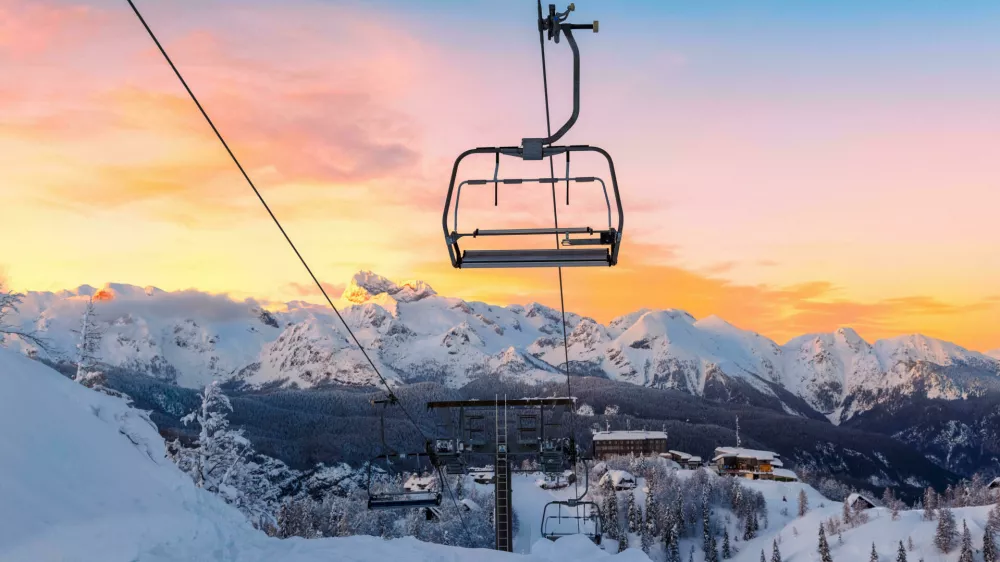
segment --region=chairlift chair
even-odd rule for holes
[[[560,500],[549,502],[544,506],[541,522],[541,533],[544,538],[554,541],[563,536],[575,534],[582,534],[599,546],[602,540],[601,513],[600,508],[595,502],[584,500],[589,489],[589,471],[585,461],[583,462],[584,476],[583,492],[577,497],[566,500]]]
[[[601,544],[603,531],[601,524],[601,514],[600,507],[593,501],[584,501],[568,500],[550,502],[544,506],[541,525],[541,533],[544,538],[554,541],[564,536],[582,534],[588,538],[597,545]]]
[[[369,510],[384,510],[435,507],[441,505],[442,499],[441,491],[445,485],[441,478],[440,474],[433,465],[429,454],[425,452],[407,454],[395,453],[386,453],[378,456],[368,463],[368,476],[367,480],[368,500],[367,504]],[[402,470],[402,464],[415,460],[414,469],[408,473],[417,474],[429,474],[429,478],[435,479],[438,486],[437,490],[429,489],[424,490],[416,489],[408,490],[401,486],[397,488],[394,484],[389,484],[392,488],[388,490],[382,489],[376,490],[375,467],[384,463],[386,475],[403,475],[409,472]],[[420,459],[426,459],[426,471],[421,470],[421,464]]]
[[[455,161],[446,198],[442,225],[452,265],[456,268],[492,268],[613,266],[617,264],[624,220],[622,205],[613,160],[608,152],[596,146],[584,145],[554,146],[576,122],[580,108],[580,54],[573,30],[598,30],[598,21],[591,24],[570,24],[565,21],[575,8],[571,3],[565,12],[557,13],[554,5],[549,4],[547,16],[543,18],[540,2],[538,2],[539,33],[547,32],[549,40],[558,43],[564,35],[573,53],[573,111],[567,122],[554,133],[542,138],[523,138],[520,146],[481,147],[465,151]],[[499,187],[530,185],[554,187],[565,182],[567,205],[571,185],[600,185],[606,205],[607,224],[562,226],[550,228],[459,229],[459,204],[462,189],[492,185],[494,189],[494,206],[499,204]],[[540,161],[557,156],[565,156],[565,175],[558,177],[525,178],[500,176],[501,156],[517,158],[526,161]],[[559,247],[552,249],[532,249],[510,242],[511,247],[503,249],[462,249],[459,242],[464,238],[491,238],[507,241],[547,235],[559,238]],[[595,176],[576,176],[571,174],[570,166],[572,153],[594,153],[604,158],[608,166],[608,180]],[[467,157],[490,155],[494,156],[494,177],[458,180],[459,167]]]

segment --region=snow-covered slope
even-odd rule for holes
[[[1000,348],[992,350],[986,352],[985,355],[996,359],[1000,359]]]
[[[1000,359],[916,334],[869,343],[848,327],[832,333],[803,335],[781,346],[757,333],[742,330],[713,315],[699,320],[681,310],[639,310],[602,325],[589,318],[567,313],[570,370],[575,374],[599,376],[634,384],[677,389],[701,396],[723,387],[729,394],[734,382],[793,413],[805,409],[778,392],[782,387],[837,424],[877,405],[912,395],[956,399],[1000,388]],[[57,293],[29,293],[21,310],[20,323],[49,339],[59,360],[73,361],[77,329],[87,298],[95,296],[99,320],[106,330],[99,359],[109,365],[137,371],[193,388],[213,379],[237,378],[255,386],[276,384],[309,387],[326,384],[371,385],[379,380],[329,308],[296,301],[266,310],[257,303],[191,291],[169,293],[153,288],[111,284],[99,290],[87,286]],[[517,377],[536,382],[561,377],[565,356],[560,312],[539,304],[499,306],[440,296],[423,281],[394,282],[370,272],[356,273],[337,304],[376,364],[391,382],[433,381],[456,387],[482,376]],[[11,344],[30,354],[32,346],[11,339]]]
[[[0,377],[5,392],[0,393],[0,532],[0,560],[5,561],[195,561],[323,561],[382,562],[386,560],[431,561],[447,560],[483,562],[563,560],[569,552],[575,560],[599,560],[609,556],[582,537],[570,537],[553,544],[546,541],[533,549],[534,555],[522,556],[428,544],[409,539],[387,541],[372,537],[274,540],[251,528],[239,511],[199,488],[164,457],[164,443],[153,426],[121,400],[83,388],[43,365],[0,348]],[[614,557],[625,562],[649,560],[638,550]]]

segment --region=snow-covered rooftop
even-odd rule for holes
[[[870,505],[875,507],[876,503],[868,497],[858,493],[852,493],[847,496],[846,503],[853,507],[855,503],[858,499],[862,499]]]
[[[600,484],[603,484],[606,480],[610,478],[612,484],[617,487],[622,485],[622,483],[630,484],[634,484],[636,481],[635,477],[629,472],[621,470],[611,470],[602,477]]]
[[[670,454],[675,456],[680,457],[681,460],[689,460],[693,456],[689,454],[684,452],[674,450],[670,450],[669,452]]]
[[[715,449],[715,456],[713,461],[726,457],[732,457],[754,459],[761,461],[776,461],[779,454],[771,451],[749,449],[734,447],[719,447]]]
[[[794,471],[787,469],[780,468],[776,468],[772,470],[772,474],[777,477],[788,478],[798,480],[798,476]]]
[[[594,433],[593,438],[594,441],[621,441],[632,440],[667,439],[667,433],[660,431],[651,431],[637,430],[635,431],[603,431]]]

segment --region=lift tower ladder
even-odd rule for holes
[[[501,423],[499,396],[495,402],[496,448],[495,471],[495,497],[496,550],[500,551],[513,552],[513,535],[511,473],[508,442],[506,395],[503,404],[503,419]]]

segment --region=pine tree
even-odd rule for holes
[[[915,547],[911,536],[907,538],[907,550],[909,551],[913,551]]]
[[[997,552],[994,537],[994,530],[988,526],[987,527],[984,532],[983,543],[983,562],[997,562]]]
[[[718,549],[717,542],[714,536],[711,536],[710,547],[708,554],[706,558],[706,562],[719,562]]]
[[[695,549],[694,545],[692,545],[689,552],[689,561],[687,562],[694,562],[694,555]]]
[[[991,529],[993,533],[1000,532],[1000,503],[997,503],[989,512],[987,523],[987,528]]]
[[[722,559],[728,559],[732,557],[732,554],[730,542],[730,538],[728,532],[728,528],[724,528],[723,540],[722,549]]]
[[[215,381],[205,387],[202,394],[202,403],[198,409],[180,419],[185,425],[196,421],[200,427],[195,454],[190,471],[198,487],[205,487],[213,491],[218,491],[219,487],[225,485],[233,469],[249,448],[249,442],[243,435],[242,430],[230,430],[227,414],[232,408],[230,401],[222,392],[219,383]]]
[[[873,541],[870,557],[870,562],[879,562],[879,557],[875,547],[875,545]]]
[[[707,485],[704,489],[702,497],[702,510],[703,550],[707,557],[711,544],[711,525],[709,513],[708,498]]]
[[[772,555],[771,562],[782,562],[782,558],[778,547],[777,540],[773,540],[772,547]]]
[[[764,550],[762,549],[761,551],[760,562],[766,562],[766,559]]]
[[[804,489],[799,491],[798,500],[798,516],[801,517],[805,515],[809,511],[808,499],[806,493]]]
[[[617,494],[609,484],[610,478],[606,479],[604,504],[602,507],[602,516],[604,519],[602,525],[610,539],[621,540],[622,537],[618,534],[619,528],[619,520]]]
[[[648,555],[653,543],[653,539],[655,535],[654,526],[655,516],[654,512],[647,511],[645,517],[645,521],[642,525],[640,536],[642,550]]]
[[[831,557],[830,549],[822,523],[819,528],[818,551],[820,555],[821,562],[832,562],[832,555]]]
[[[667,532],[666,535],[668,536],[669,544],[667,551],[668,555],[667,562],[681,562],[681,556],[679,550],[679,532],[680,534],[678,523],[675,522]]]
[[[900,518],[900,500],[894,500],[891,506],[891,518],[894,522]]]
[[[455,494],[458,499],[464,499],[464,481],[465,479],[464,474],[458,474],[456,477],[455,490]]]
[[[842,518],[845,525],[852,528],[854,522],[853,511],[849,502],[846,498],[842,506]]]
[[[907,562],[907,557],[905,548],[902,541],[899,541],[899,543],[896,562]]]
[[[942,552],[946,553],[951,551],[953,547],[957,528],[953,513],[948,508],[944,508],[938,511],[938,523],[934,541],[935,546]]]
[[[928,487],[925,492],[923,500],[924,507],[923,518],[926,520],[934,520],[937,509],[937,496],[933,488]]]
[[[97,317],[95,304],[91,296],[84,309],[81,319],[80,329],[74,331],[80,336],[77,345],[77,367],[74,380],[79,383],[90,388],[104,387],[106,382],[103,374],[98,368],[98,355],[104,332]]]
[[[651,536],[658,536],[660,532],[659,523],[660,510],[656,495],[651,485],[646,495],[644,510],[644,515],[646,524],[649,529]]]
[[[961,550],[960,551],[959,562],[974,562],[972,544],[971,534],[964,519],[963,520],[963,526]]]
[[[631,490],[627,496],[627,515],[628,533],[636,533],[640,531],[642,524],[642,517],[635,500],[634,494]]]

